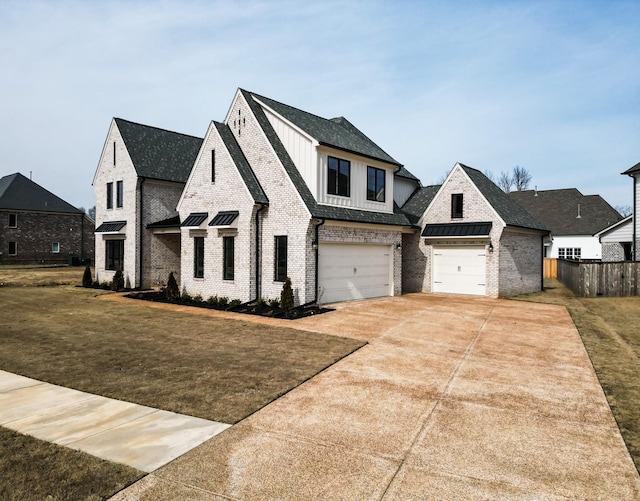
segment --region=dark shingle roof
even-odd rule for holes
[[[409,171],[403,166],[396,172],[395,171],[395,176],[401,177],[417,181],[420,185],[420,180]]]
[[[511,198],[486,176],[482,172],[462,164],[459,164],[497,213],[508,226],[512,226],[547,231],[547,227],[529,212]]]
[[[250,94],[310,135],[322,144],[399,166],[401,165],[346,119],[342,117],[326,119],[273,100],[256,94]]]
[[[132,122],[118,118],[113,118],[121,134],[138,176],[148,178],[177,182],[186,182],[201,147],[202,139],[196,137],[165,130]]]
[[[256,203],[268,204],[269,200],[264,191],[244,154],[228,126],[214,121],[213,122],[233,160],[244,182]]]
[[[421,187],[415,191],[402,207],[402,211],[407,215],[407,217],[412,224],[416,225],[440,188],[440,185],[431,185],[433,186]]]
[[[621,174],[625,175],[633,175],[639,173],[640,173],[640,163],[637,163],[632,167],[628,169]]]
[[[72,213],[82,213],[84,212],[71,205],[31,180],[19,173],[17,173],[0,178],[0,209],[6,209],[45,212]]]
[[[554,235],[593,235],[601,230],[622,219],[621,215],[614,209],[599,195],[592,195],[586,196],[573,187],[569,189],[547,190],[541,191],[531,190],[511,192],[509,196],[546,225]],[[578,205],[580,205],[580,218],[578,218]]]
[[[385,213],[330,206],[318,204],[309,189],[294,163],[271,125],[259,103],[253,99],[253,95],[247,91],[239,89],[249,106],[283,166],[313,218],[390,225],[411,226],[410,222],[402,211],[394,205],[394,213]],[[266,103],[266,98],[255,97],[262,100]]]

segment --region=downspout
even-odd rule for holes
[[[637,205],[637,189],[638,179],[635,177],[633,177],[634,181],[633,188],[633,217],[632,215],[633,223],[633,257],[634,261],[638,261],[637,248],[637,213],[638,209]]]
[[[85,214],[83,213],[81,217],[81,240],[80,259],[81,265],[84,261],[84,224]]]
[[[315,247],[316,245],[315,252],[315,293],[313,303],[318,303],[319,279],[319,228],[325,223],[325,219],[322,219],[320,223],[316,224],[315,229]]]
[[[259,208],[255,214],[255,224],[256,238],[255,242],[256,250],[256,271],[255,280],[256,282],[255,287],[256,293],[255,300],[257,301],[260,297],[261,290],[260,289],[260,272],[261,270],[260,265],[261,261],[260,256],[260,221],[259,214],[268,204],[261,203]]]
[[[140,195],[139,228],[139,244],[138,267],[138,287],[142,288],[142,280],[143,248],[143,232],[144,228],[143,219],[143,186],[146,179],[145,177],[142,177],[140,183]]]

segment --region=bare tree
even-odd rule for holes
[[[497,180],[496,184],[506,193],[510,192],[514,182],[511,176],[506,172],[501,172]]]
[[[512,178],[512,183],[517,191],[524,191],[527,189],[532,177],[528,170],[524,168],[519,166],[515,166],[513,170]]]
[[[449,171],[446,172],[440,176],[440,177],[435,184],[440,185],[444,184],[444,183],[447,178],[449,174]]]
[[[492,171],[485,169],[484,174],[489,180],[495,183],[496,182],[495,177]]]
[[[89,217],[95,221],[96,215],[96,206],[93,206],[87,210],[87,215],[88,213]]]
[[[616,207],[615,205],[615,209],[621,216],[625,217],[629,216],[632,212],[632,207],[628,205],[617,205]]]

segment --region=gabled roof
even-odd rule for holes
[[[114,118],[132,161],[137,174],[140,177],[184,183],[187,179],[196,159],[203,140],[193,136],[182,134],[132,122],[118,118]]]
[[[622,216],[599,195],[584,195],[578,190],[574,188],[569,189],[543,190],[539,191],[535,190],[517,191],[509,193],[509,197],[530,212],[539,220],[547,226],[554,235],[593,235],[622,219]]]
[[[255,203],[268,204],[269,200],[264,191],[232,132],[228,126],[214,121],[213,123],[231,156],[233,161],[237,168]]]
[[[598,237],[602,236],[610,232],[620,228],[628,224],[632,224],[633,220],[633,215],[631,214],[603,229],[594,235]]]
[[[419,179],[415,176],[403,166],[398,170],[398,171],[394,173],[395,176],[417,181],[419,185],[421,184]]]
[[[533,215],[517,203],[481,172],[477,170],[462,164],[458,164],[469,177],[489,203],[505,223],[506,225],[546,231],[549,229]]]
[[[411,223],[416,225],[442,185],[431,185],[433,186],[422,187],[416,190],[405,203],[401,208]]]
[[[640,163],[637,163],[632,167],[623,172],[622,175],[626,175],[635,176],[636,174],[640,174]]]
[[[332,147],[395,165],[400,166],[401,164],[395,160],[352,124],[344,116],[331,119],[326,119],[298,109],[271,99],[251,93],[251,95],[317,140],[320,144]]]
[[[6,209],[42,212],[73,213],[78,213],[82,214],[83,212],[19,173],[17,173],[0,178],[0,209]]]
[[[362,210],[343,207],[337,207],[319,204],[316,201],[293,161],[287,152],[264,112],[262,107],[250,92],[240,89],[239,91],[243,96],[287,173],[312,217],[320,219],[327,219],[339,221],[405,226],[412,226],[404,213],[394,204],[394,213],[386,213]],[[268,104],[278,103],[256,95],[255,97]]]

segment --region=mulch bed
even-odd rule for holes
[[[227,305],[213,304],[206,301],[180,300],[171,300],[167,299],[164,291],[136,291],[125,295],[125,297],[142,300],[165,303],[191,306],[210,309],[255,315],[293,320],[329,312],[334,310],[330,308],[324,308],[314,304],[306,304],[295,307],[287,312],[281,308],[272,306],[267,303],[259,303],[254,301],[237,305]]]

